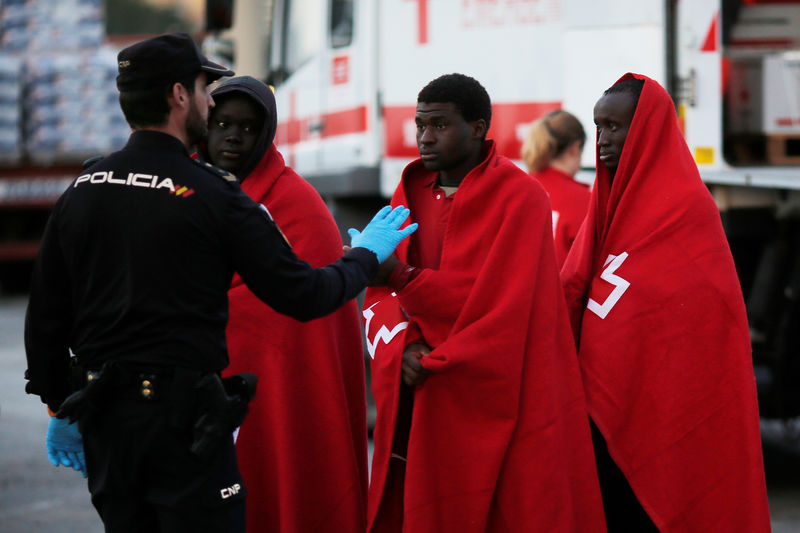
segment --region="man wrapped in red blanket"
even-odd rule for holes
[[[305,324],[276,312],[256,298],[237,274],[228,293],[230,312],[227,334],[230,363],[227,373],[254,372],[260,377],[259,393],[250,404],[250,413],[240,429],[235,447],[247,492],[247,531],[258,533],[357,532],[366,528],[367,450],[364,354],[356,301],[352,301],[330,315]],[[314,266],[325,265],[342,255],[342,242],[337,226],[319,194],[287,165],[273,143],[276,126],[275,99],[268,85],[245,75],[227,80],[211,93],[218,104],[211,112],[207,155],[214,164],[236,174],[244,192],[267,208],[299,257]]]
[[[597,128],[597,177],[587,217],[561,272],[575,336],[590,416],[594,424],[599,473],[609,531],[628,531],[756,533],[770,531],[760,439],[758,411],[745,308],[737,276],[716,205],[704,184],[680,131],[672,99],[658,83],[638,74],[625,74],[598,102],[593,111]]]
[[[409,205],[420,230],[396,252],[399,260],[384,288],[368,288],[363,313],[372,368],[372,388],[378,408],[368,510],[370,532],[454,533],[487,532],[599,532],[605,528],[582,389],[554,254],[550,206],[545,191],[537,181],[496,152],[494,143],[485,139],[491,116],[490,99],[478,81],[458,73],[439,77],[420,91],[416,113],[417,139],[421,158],[407,166],[391,203]]]

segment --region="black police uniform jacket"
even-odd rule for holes
[[[151,131],[134,131],[125,147],[86,169],[59,199],[50,217],[34,269],[25,329],[28,392],[38,395],[54,411],[71,391],[68,380],[71,349],[81,367],[97,368],[110,359],[162,366],[176,366],[216,373],[228,364],[224,332],[227,319],[227,292],[235,270],[256,295],[278,311],[303,321],[325,315],[358,294],[378,267],[374,253],[356,247],[336,263],[317,270],[297,258],[264,207],[244,195],[234,176],[214,167],[191,159],[182,143],[172,135]]]

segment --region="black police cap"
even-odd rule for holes
[[[212,62],[202,54],[194,40],[186,33],[172,33],[151,38],[134,44],[120,51],[118,55],[118,66],[117,87],[121,92],[157,88],[179,80],[194,73],[205,72],[209,83],[225,76],[233,76],[234,72],[221,65]]]

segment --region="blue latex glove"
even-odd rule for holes
[[[393,252],[399,243],[417,229],[418,224],[414,223],[401,230],[397,230],[409,216],[410,210],[401,205],[393,209],[389,206],[385,206],[377,213],[366,227],[360,232],[352,227],[347,231],[351,238],[351,247],[363,247],[375,253],[378,259],[379,263],[383,263]]]
[[[87,476],[82,439],[77,423],[71,423],[66,419],[61,419],[54,417],[50,417],[50,421],[46,438],[46,446],[49,459],[51,463],[55,466],[61,465],[71,467],[75,470],[81,472],[85,479]]]

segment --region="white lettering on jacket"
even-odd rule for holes
[[[609,295],[603,303],[601,304],[590,298],[587,305],[588,309],[596,314],[603,320],[626,291],[631,284],[627,281],[614,273],[628,257],[628,253],[624,252],[617,256],[610,254],[605,262],[605,268],[600,277],[604,280],[615,286],[614,290]]]
[[[175,193],[175,186],[171,178],[160,179],[157,175],[153,175],[133,172],[129,173],[126,179],[114,177],[114,171],[100,171],[95,173],[81,175],[75,181],[74,188],[83,183],[96,184],[108,183],[111,184],[160,189],[161,188],[166,188]]]
[[[227,487],[220,490],[221,498],[226,499],[239,493],[241,486],[237,483],[230,487]]]
[[[385,344],[389,344],[394,337],[400,332],[408,327],[408,321],[403,321],[395,324],[390,331],[385,325],[381,325],[371,341],[369,337],[369,330],[371,321],[375,314],[371,309],[381,302],[377,302],[362,312],[365,319],[365,327],[367,347],[370,357],[374,359],[378,342],[382,340]],[[396,297],[396,293],[392,293],[392,297]]]

